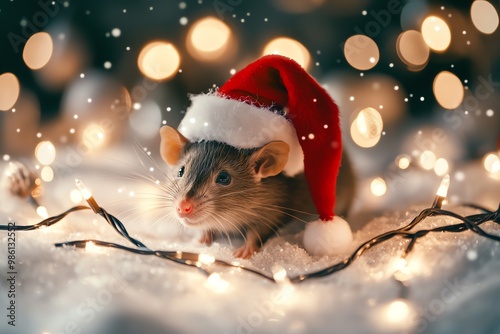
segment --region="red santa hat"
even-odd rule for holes
[[[187,138],[193,141],[202,140],[212,140],[226,143],[237,148],[257,148],[275,140],[285,141],[290,147],[289,160],[283,172],[292,177],[303,170],[320,220],[310,224],[305,228],[304,245],[309,252],[315,254],[331,254],[351,241],[352,237],[348,224],[342,219],[334,214],[336,182],[342,155],[342,146],[338,107],[324,89],[298,64],[289,58],[277,55],[268,55],[259,59],[232,76],[218,91],[207,94],[191,96],[192,103],[179,127],[179,131]]]

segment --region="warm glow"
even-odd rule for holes
[[[85,128],[82,133],[82,140],[84,145],[91,151],[101,147],[104,145],[106,137],[101,127],[96,124],[91,124]]]
[[[479,31],[486,34],[490,34],[494,32],[498,27],[499,23],[499,19],[498,14],[494,6],[488,1],[477,0],[472,3],[470,11],[471,18],[474,25]]]
[[[399,57],[405,64],[409,66],[410,70],[419,70],[423,68],[427,63],[429,56],[430,51],[429,46],[425,42],[421,33],[417,31],[413,30],[409,30],[401,33],[397,40],[396,47],[397,53]]]
[[[401,299],[397,299],[389,303],[385,308],[385,320],[390,324],[402,324],[408,322],[411,315],[411,310],[407,302]]]
[[[20,91],[20,87],[19,82],[17,78],[13,73],[8,72],[0,75],[0,110],[5,111],[9,110],[13,107],[17,100],[19,96]]]
[[[92,196],[91,192],[90,192],[82,181],[78,179],[75,179],[75,183],[77,187],[80,191],[84,199],[87,200],[91,198]]]
[[[45,32],[38,32],[31,36],[27,41],[23,51],[23,59],[27,66],[32,69],[36,70],[40,69],[46,65],[50,59],[52,55],[53,49],[53,44],[51,36]]]
[[[368,70],[374,67],[378,63],[380,55],[379,50],[377,45],[370,37],[363,35],[354,35],[347,39],[344,45],[344,54],[349,64],[353,67],[359,70]]]
[[[43,181],[48,182],[52,181],[54,176],[54,174],[53,169],[49,166],[44,166],[41,171],[41,173],[40,175]]]
[[[49,141],[42,141],[36,146],[35,151],[35,156],[39,162],[43,165],[50,165],[55,159],[56,155],[56,151],[54,145]]]
[[[436,193],[436,195],[441,197],[446,198],[450,184],[450,177],[448,174],[444,176],[438,189]]]
[[[441,52],[447,49],[451,42],[451,33],[449,28],[446,22],[442,19],[438,17],[434,16],[428,16],[423,22],[421,28],[421,32],[425,41],[429,47],[435,51]]]
[[[87,241],[85,245],[85,250],[86,252],[97,253],[102,252],[102,249],[98,246],[92,241]]]
[[[220,274],[216,273],[212,273],[207,279],[207,286],[212,290],[217,293],[222,293],[226,291],[229,287],[229,283],[220,276]]]
[[[449,165],[446,159],[442,158],[438,158],[434,166],[434,171],[438,176],[442,176],[448,173],[449,167]]]
[[[231,32],[230,28],[222,21],[213,17],[206,17],[193,24],[188,33],[187,38],[187,49],[192,56],[203,61],[208,61],[220,59],[230,46]]]
[[[70,191],[70,198],[72,202],[76,204],[81,202],[83,199],[82,192],[80,190],[74,189]]]
[[[454,109],[458,107],[462,102],[464,97],[464,89],[462,84],[459,78],[454,74],[448,71],[441,71],[435,78],[433,84],[433,92],[435,97],[437,101],[443,108],[450,109]]]
[[[202,263],[203,264],[209,265],[214,263],[215,262],[215,258],[213,256],[206,254],[202,254],[204,253],[198,255],[198,261]]]
[[[41,218],[46,219],[49,217],[47,209],[43,206],[38,206],[36,210],[37,213]]]
[[[310,60],[310,55],[306,47],[299,42],[293,39],[285,37],[280,37],[274,39],[267,43],[263,50],[262,55],[275,54],[283,55],[288,57],[294,60],[298,63],[305,69],[309,68]]]
[[[386,193],[387,189],[387,187],[386,183],[383,178],[379,177],[377,177],[371,181],[370,188],[373,195],[378,197],[382,196]]]
[[[435,154],[431,151],[425,150],[427,151],[422,152],[422,153],[420,157],[420,164],[423,169],[429,170],[433,169],[436,162],[436,158]]]
[[[377,144],[380,139],[383,128],[383,123],[382,118],[379,112],[373,108],[369,107],[361,110],[351,125],[351,136],[353,140],[358,146],[367,148],[372,147]]]
[[[483,163],[484,167],[487,171],[491,173],[495,173],[500,171],[500,159],[498,154],[492,153],[488,153],[483,159]]]
[[[151,79],[161,81],[169,78],[176,74],[180,65],[180,55],[174,46],[170,43],[162,41],[155,42],[152,42],[143,47],[138,58],[138,65],[139,69],[143,75]]]
[[[272,268],[273,277],[276,283],[281,284],[288,281],[287,273],[285,269],[282,267],[278,265],[274,265]]]
[[[402,169],[407,169],[410,165],[411,161],[409,156],[405,155],[401,155],[396,159],[396,163],[399,168]]]

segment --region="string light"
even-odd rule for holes
[[[444,203],[446,199],[450,183],[450,178],[449,174],[448,174],[443,177],[443,178],[439,187],[437,191],[435,199],[432,205],[432,208],[436,208],[440,209]]]
[[[213,276],[212,265],[235,268],[256,275],[285,287],[290,287],[292,283],[299,283],[309,279],[324,277],[330,275],[346,268],[362,255],[367,250],[397,236],[411,240],[402,254],[404,259],[411,252],[417,240],[432,232],[444,232],[457,233],[469,230],[486,238],[500,242],[500,236],[491,234],[483,230],[480,225],[488,221],[492,221],[500,224],[500,206],[495,212],[474,204],[465,205],[483,212],[465,217],[450,211],[439,209],[446,197],[450,181],[448,175],[443,178],[432,207],[423,210],[408,224],[400,228],[380,234],[363,243],[349,256],[341,261],[321,270],[293,277],[288,277],[285,270],[279,267],[275,267],[272,276],[254,269],[246,267],[236,262],[229,262],[216,259],[208,255],[178,251],[151,250],[141,242],[131,237],[121,222],[99,206],[82,181],[76,180],[77,186],[93,210],[102,217],[123,237],[137,247],[129,247],[115,243],[96,240],[80,240],[63,242],[55,244],[56,247],[69,247],[73,246],[77,248],[98,247],[114,248],[138,254],[156,256],[180,264],[197,268],[214,281],[216,286],[225,284],[220,282],[221,276]],[[76,206],[56,216],[50,217],[34,225],[16,225],[14,230],[21,231],[34,230],[57,223],[72,212],[89,209],[85,206]],[[411,232],[422,220],[432,216],[447,216],[459,219],[461,223],[435,227],[430,229],[423,229]],[[407,265],[406,259],[398,264],[398,271],[402,272]],[[0,230],[7,230],[13,228],[6,225],[0,225]]]

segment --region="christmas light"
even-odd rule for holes
[[[90,192],[81,180],[77,179],[75,179],[75,183],[77,187],[80,191],[83,197],[87,202],[92,210],[96,213],[100,213],[102,210],[95,200]]]
[[[441,183],[436,193],[436,196],[434,201],[432,205],[432,208],[436,208],[440,209],[444,203],[446,199],[448,190],[450,183],[450,178],[449,174],[448,174],[443,177],[443,178]]]
[[[229,283],[221,277],[221,275],[217,273],[211,273],[207,279],[207,286],[212,290],[217,293],[223,293],[227,291],[229,287]]]
[[[40,206],[37,207],[36,210],[37,213],[41,218],[46,219],[49,217],[48,212],[46,208],[46,207],[40,205]]]
[[[115,248],[143,255],[153,255],[180,264],[195,267],[211,278],[211,286],[219,291],[225,291],[229,285],[218,274],[214,275],[212,269],[208,270],[205,265],[216,265],[226,267],[230,267],[253,274],[274,282],[281,286],[288,296],[293,290],[292,283],[299,283],[309,279],[327,276],[346,268],[362,255],[367,250],[397,236],[411,239],[403,253],[403,259],[396,263],[397,274],[395,273],[395,279],[402,283],[409,278],[408,273],[406,278],[402,277],[403,273],[408,269],[408,263],[405,259],[413,249],[417,240],[432,232],[461,232],[469,230],[486,238],[500,242],[500,236],[488,233],[481,229],[479,225],[488,221],[500,223],[500,207],[495,211],[491,211],[480,206],[472,204],[466,205],[482,211],[482,213],[464,217],[450,211],[440,209],[439,205],[434,205],[430,208],[422,210],[410,223],[400,228],[382,233],[363,243],[349,256],[341,261],[321,270],[293,277],[288,277],[285,269],[278,266],[274,267],[272,276],[251,268],[246,267],[236,262],[229,262],[215,259],[209,255],[177,251],[151,250],[141,242],[129,235],[124,225],[115,217],[95,203],[98,210],[94,210],[124,238],[137,247],[129,247],[114,243],[96,240],[85,240],[69,241],[55,244],[56,247],[73,246],[78,248],[97,247]],[[56,216],[50,217],[34,225],[16,225],[14,230],[23,231],[34,230],[44,226],[50,226],[60,221],[72,212],[89,209],[85,206],[76,206]],[[448,216],[458,219],[461,223],[436,227],[428,229],[422,229],[411,232],[418,224],[428,217],[439,215]],[[440,202],[440,198],[446,198],[449,183],[449,175],[443,177],[435,202]],[[77,187],[81,190],[87,200],[94,200],[91,194],[80,180],[76,180]],[[6,225],[0,225],[0,230],[7,230],[12,228]],[[401,286],[406,288],[406,283]],[[390,310],[390,314],[396,313]]]

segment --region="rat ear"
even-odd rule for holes
[[[255,171],[258,177],[264,178],[276,175],[280,173],[284,168],[288,161],[288,156],[290,149],[289,145],[282,141],[272,141],[256,151],[254,154],[255,164]]]
[[[169,126],[163,126],[160,130],[161,142],[160,149],[160,153],[162,158],[167,164],[172,165],[176,165],[180,157],[180,153],[183,148],[189,141],[179,132],[175,129]]]

